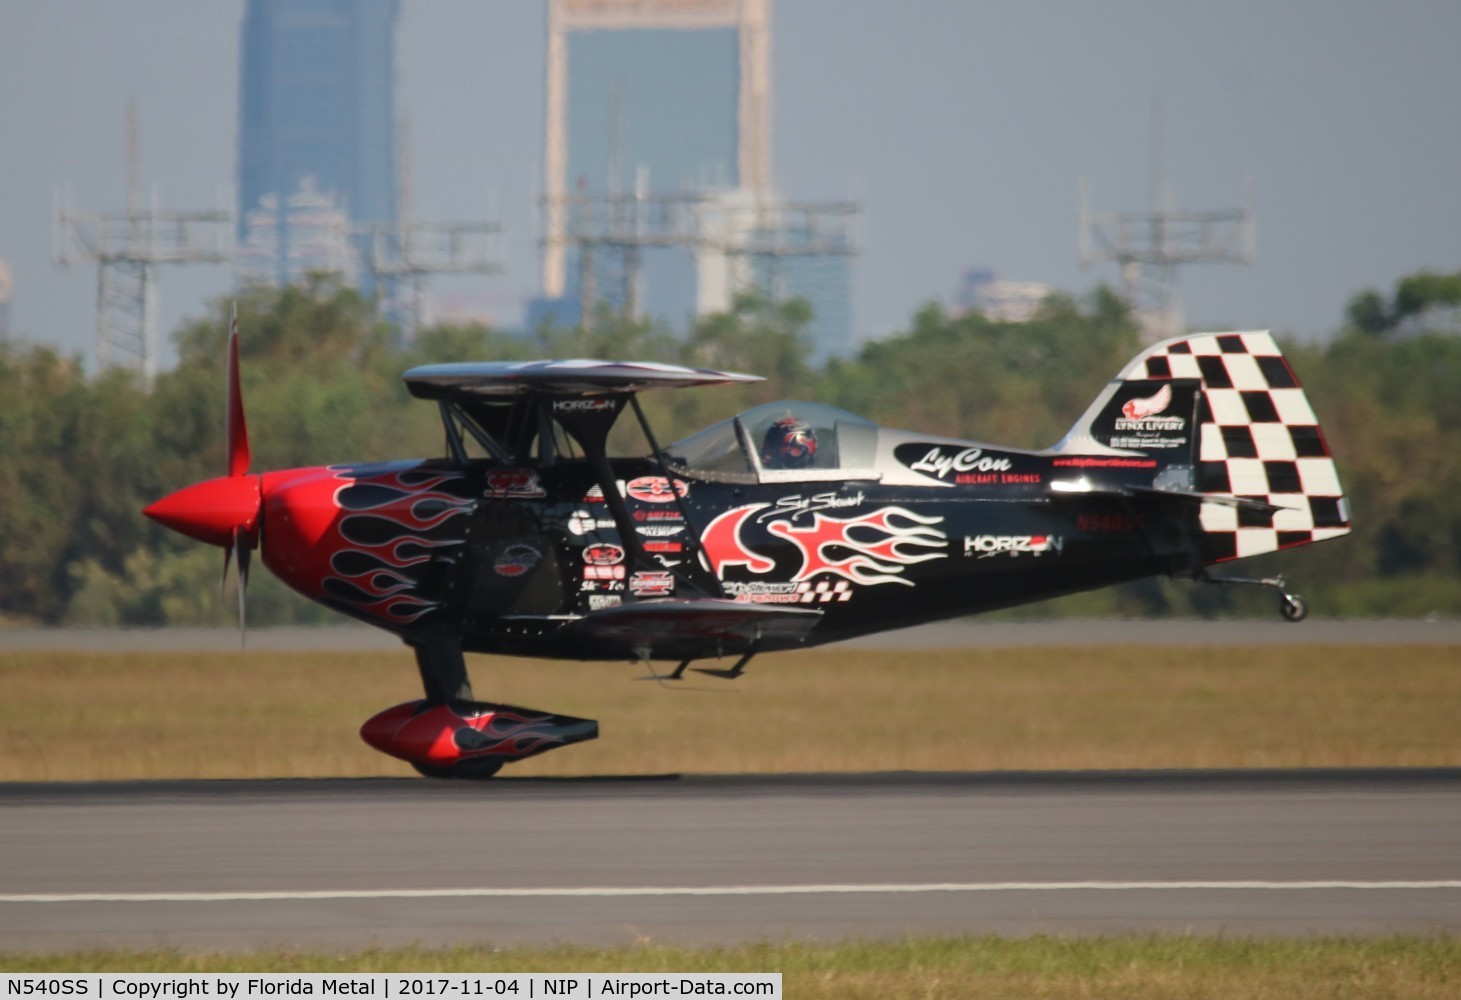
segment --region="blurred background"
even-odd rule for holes
[[[1309,389],[1351,496],[1356,534],[1283,559],[1318,615],[1454,615],[1461,611],[1461,188],[1461,130],[1453,128],[1461,8],[1450,2],[1179,5],[852,0],[223,0],[53,1],[0,8],[0,570],[0,614],[8,623],[173,624],[223,621],[215,555],[166,538],[136,513],[145,502],[221,467],[224,310],[239,302],[256,468],[439,452],[434,411],[407,403],[398,372],[422,361],[573,355],[659,358],[768,374],[764,387],[652,400],[663,439],[672,440],[749,403],[782,396],[825,399],[889,424],[1037,449],[1053,443],[1140,344],[1188,329],[1275,329]],[[1238,591],[1154,583],[1042,605],[1029,614],[1271,614]],[[320,613],[269,584],[258,588],[256,623],[307,621]]]

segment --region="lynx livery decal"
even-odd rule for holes
[[[946,557],[947,535],[935,527],[943,518],[920,515],[899,506],[890,506],[855,517],[837,519],[815,511],[800,525],[795,517],[774,517],[758,524],[770,537],[791,542],[800,562],[791,568],[789,583],[801,583],[825,572],[861,586],[894,583],[913,586],[913,582],[899,575],[905,566]],[[761,511],[776,510],[768,504],[753,504],[725,512],[709,523],[702,537],[702,547],[718,575],[730,567],[741,566],[753,574],[768,574],[777,568],[776,563],[748,545],[744,538],[747,522]]]

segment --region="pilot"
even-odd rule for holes
[[[766,432],[760,451],[762,467],[773,469],[802,469],[811,467],[816,456],[817,442],[815,432],[808,424],[794,417],[785,417],[774,423]]]

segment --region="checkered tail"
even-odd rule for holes
[[[1056,451],[1066,451],[1092,441],[1091,418],[1106,400],[1121,400],[1123,391],[1143,397],[1133,405],[1173,399],[1169,412],[1175,412],[1182,387],[1200,383],[1193,412],[1198,435],[1181,456],[1138,448],[1171,461],[1193,462],[1195,489],[1202,494],[1255,501],[1248,505],[1205,501],[1199,506],[1205,564],[1247,557],[1345,535],[1350,529],[1349,513],[1332,456],[1303,388],[1269,332],[1191,334],[1158,343],[1139,355],[1121,372],[1088,417]],[[1130,450],[1136,441],[1096,436],[1097,444]],[[1151,388],[1166,382],[1177,391],[1150,395]]]

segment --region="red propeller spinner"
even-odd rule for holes
[[[256,539],[262,502],[261,477],[247,474],[251,458],[240,382],[237,311],[234,307],[227,356],[227,475],[186,486],[144,508],[143,513],[164,526],[202,542],[226,547],[225,576],[230,558],[236,550],[239,559],[241,624],[250,553]]]

